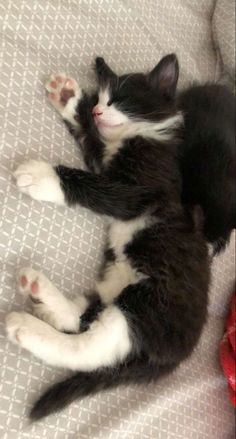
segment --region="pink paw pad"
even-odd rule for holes
[[[53,100],[58,100],[57,95],[54,93],[48,93],[48,97]]]
[[[17,331],[15,335],[15,337],[17,341],[17,342],[21,343],[20,342],[19,332]]]
[[[39,286],[37,281],[33,281],[35,282],[32,282],[31,287],[31,291],[33,294],[37,294],[39,290]]]
[[[21,286],[24,287],[28,284],[28,281],[25,275],[23,275],[22,277],[21,275],[20,282]]]
[[[55,81],[51,81],[50,84],[51,87],[56,89],[57,87],[57,82]]]

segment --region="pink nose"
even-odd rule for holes
[[[101,107],[98,106],[100,105],[97,105],[93,108],[92,113],[94,117],[99,116],[103,114]]]

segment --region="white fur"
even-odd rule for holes
[[[159,122],[155,122],[143,121],[133,122],[130,126],[125,136],[129,138],[134,136],[139,135],[146,138],[150,138],[158,141],[163,142],[170,140],[173,136],[173,130],[179,127],[183,122],[183,117],[181,112],[178,112],[177,114]]]
[[[124,288],[131,284],[137,283],[142,279],[147,278],[144,274],[137,271],[131,264],[124,251],[125,246],[131,241],[135,233],[145,228],[151,222],[149,218],[144,216],[133,220],[127,221],[113,221],[109,229],[108,237],[109,245],[113,250],[116,257],[116,261],[108,266],[105,270],[102,280],[96,283],[96,290],[99,294],[103,302],[110,303],[119,295]]]
[[[110,141],[104,140],[105,147],[103,159],[103,164],[105,165],[109,163],[112,158],[118,151],[121,148],[123,144],[122,140],[118,139],[119,140]]]
[[[26,298],[30,297],[33,300],[38,300],[42,303],[36,303],[32,302],[33,309],[35,315],[49,324],[59,330],[78,331],[80,321],[79,317],[83,314],[87,306],[88,302],[84,296],[79,295],[76,302],[69,299],[64,296],[52,283],[44,274],[29,267],[20,269],[19,275],[18,288],[20,293]],[[38,285],[38,292],[33,294],[30,286],[36,281]],[[21,279],[23,275],[27,280],[27,284],[23,287],[21,284]]]
[[[120,294],[122,290],[128,286],[128,285],[138,283],[140,280],[146,278],[143,274],[136,271],[132,266],[127,258],[123,261],[118,261],[111,264],[105,271],[102,281],[98,281],[96,284],[96,290],[100,296],[103,302],[107,304],[112,303],[115,298]]]
[[[76,109],[79,101],[81,97],[81,93],[77,93],[75,96],[68,99],[67,103],[63,109],[60,113],[63,119],[67,120],[68,121],[73,125],[77,127],[78,126],[79,126],[78,122],[74,119],[74,117],[76,114]]]
[[[121,138],[121,134],[126,126],[129,125],[129,121],[128,117],[116,108],[113,104],[109,106],[107,104],[110,98],[109,94],[109,90],[108,88],[104,90],[100,90],[99,95],[98,105],[99,109],[102,113],[95,121],[100,134],[105,140],[114,141],[115,142]]]
[[[90,371],[102,367],[110,366],[123,359],[127,356],[131,349],[131,342],[129,337],[128,326],[125,318],[119,309],[114,306],[109,306],[100,314],[99,319],[93,322],[88,331],[77,335],[71,335],[60,333],[46,323],[27,313],[19,313],[13,312],[8,315],[6,321],[6,330],[9,340],[23,347],[48,364],[55,366],[68,368],[74,370]]]
[[[100,116],[99,117],[99,121],[103,122],[109,126],[110,124],[110,128],[115,128],[128,122],[129,120],[127,116],[116,108],[114,104],[108,106],[107,104],[108,104],[110,97],[109,91],[110,90],[106,89],[104,90],[100,90],[99,93],[98,108],[102,111],[102,115]],[[99,131],[105,129],[102,125],[101,130],[99,126]]]
[[[171,139],[173,135],[173,130],[175,129],[183,123],[183,117],[181,113],[179,113],[161,122],[135,121],[130,121],[106,133],[106,137],[104,140],[106,147],[104,154],[103,163],[104,165],[108,164],[113,157],[118,151],[122,146],[125,139],[131,138],[136,136],[140,136],[146,138],[152,139],[161,142],[165,142]]]
[[[16,183],[20,191],[31,196],[33,199],[45,201],[53,202],[60,205],[65,205],[65,201],[64,194],[62,190],[60,185],[60,181],[59,177],[53,167],[48,163],[42,161],[30,160],[22,164],[21,164],[13,174],[16,180]]]
[[[125,245],[132,240],[134,234],[139,231],[147,227],[147,225],[151,222],[150,218],[145,216],[142,216],[128,221],[113,220],[109,228],[108,234],[109,246],[114,249],[116,256],[118,257],[122,256],[124,249]]]
[[[213,245],[211,243],[207,243],[208,253],[210,258],[213,258],[214,256],[214,250],[215,250]]]
[[[108,102],[109,102],[110,98],[109,88],[105,88],[107,89],[100,89],[99,94],[98,104],[105,108],[106,107]]]

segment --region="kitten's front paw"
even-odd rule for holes
[[[72,78],[68,77],[63,74],[59,74],[55,75],[52,74],[47,82],[46,81],[45,87],[48,93],[47,94],[49,99],[51,103],[61,115],[64,119],[68,121],[74,125],[78,125],[78,114],[76,110],[78,105],[78,101],[81,99],[82,93],[80,88],[76,81]]]
[[[41,161],[31,160],[20,165],[13,174],[16,180],[16,183],[20,191],[31,196],[34,199],[38,200],[54,202],[60,205],[66,204],[65,203],[64,195],[60,185],[60,180],[54,168],[48,163]]]

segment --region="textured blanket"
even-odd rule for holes
[[[94,79],[91,68],[94,55],[103,55],[118,72],[147,69],[154,66],[163,54],[175,51],[179,57],[181,68],[180,86],[196,79],[202,81],[217,80],[223,72],[219,41],[213,38],[211,23],[215,12],[215,0],[13,0],[0,0],[0,223],[0,411],[0,438],[5,439],[170,439],[229,439],[234,430],[234,415],[227,398],[227,383],[219,366],[218,345],[223,333],[224,319],[234,275],[234,245],[233,238],[226,252],[214,261],[208,323],[197,348],[192,356],[173,374],[148,387],[131,386],[110,391],[73,404],[63,412],[35,425],[28,425],[27,411],[43,390],[69,372],[47,367],[27,352],[19,349],[6,341],[4,330],[4,317],[7,312],[25,307],[15,287],[16,273],[20,267],[29,265],[42,270],[62,290],[69,295],[91,288],[99,264],[105,231],[103,219],[82,208],[70,209],[34,201],[18,192],[11,176],[12,171],[24,160],[34,158],[74,166],[83,166],[78,150],[63,124],[46,99],[43,85],[49,73],[65,71],[79,80],[82,86],[92,86]],[[221,0],[227,7],[227,23],[232,23],[234,2]],[[223,26],[220,20],[215,20],[216,26]],[[217,38],[221,35],[218,28]]]

